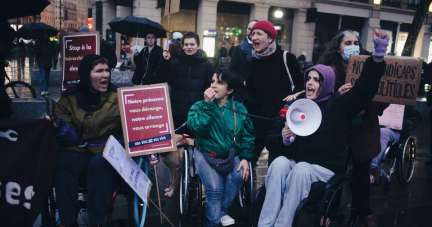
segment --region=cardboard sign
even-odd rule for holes
[[[143,201],[148,205],[148,199],[152,185],[151,181],[133,159],[129,157],[126,157],[126,151],[118,141],[111,135],[108,140],[106,144],[103,152],[103,156],[114,168]]]
[[[170,101],[167,83],[159,84],[145,86],[140,86],[121,88],[118,89],[118,99],[120,104],[120,108],[123,131],[127,156],[130,157],[172,151],[176,149],[176,144],[173,139],[174,131],[172,118]]]
[[[72,86],[79,83],[79,78],[78,69],[82,59],[89,54],[99,54],[100,46],[99,32],[81,32],[62,36],[62,58],[63,62],[62,73],[62,77],[61,92]]]
[[[394,104],[390,104],[384,111],[382,116],[379,116],[379,124],[385,126],[385,127],[397,130],[402,130],[403,121],[404,113],[405,106],[403,105]]]
[[[417,58],[409,57],[383,57],[387,65],[384,75],[383,75],[376,95],[373,100],[374,101],[386,103],[394,103],[415,106],[417,94],[419,89],[420,80],[422,71],[422,61]],[[351,55],[347,69],[346,82],[354,85],[357,78],[359,78],[365,62],[369,56],[361,55]]]

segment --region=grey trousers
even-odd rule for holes
[[[308,197],[310,189],[312,183],[319,181],[326,182],[335,174],[332,171],[316,164],[310,164],[306,162],[299,162],[299,163],[282,156],[274,160],[270,166],[265,180],[265,184],[267,192],[261,213],[259,219],[258,227],[270,227],[274,226],[281,227],[291,227],[296,209],[302,200]],[[281,208],[281,203],[283,200],[283,205]]]

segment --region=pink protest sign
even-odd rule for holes
[[[397,130],[402,130],[402,126],[404,114],[404,110],[405,106],[404,105],[394,104],[390,104],[388,108],[385,109],[382,116],[379,116],[379,124],[388,127],[386,128],[391,128]]]

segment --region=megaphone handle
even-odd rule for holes
[[[295,136],[291,136],[289,139],[291,144],[292,143],[293,143],[295,138],[293,137]],[[286,127],[288,126],[287,122],[284,122]]]

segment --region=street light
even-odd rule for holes
[[[274,16],[279,19],[283,17],[283,12],[279,9],[275,11]]]
[[[375,0],[373,2],[375,5],[379,5],[381,1],[382,0]]]
[[[429,7],[429,12],[432,12],[432,2]]]

